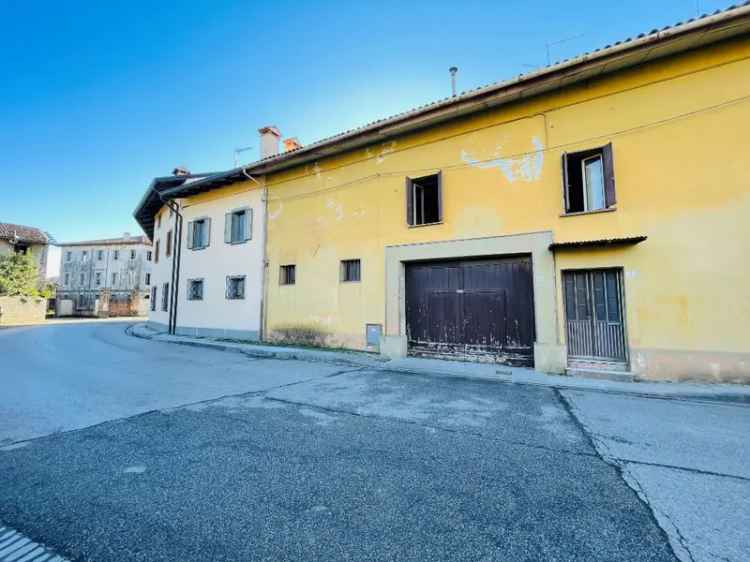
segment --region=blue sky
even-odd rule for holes
[[[450,94],[448,66],[459,66],[458,85],[461,90],[508,78],[546,63],[545,43],[576,37],[551,47],[554,61],[696,15],[696,0],[550,1],[416,2],[231,2],[219,0],[170,2],[30,2],[0,0],[0,18],[5,24],[0,39],[0,168],[0,221],[39,226],[61,242],[141,232],[131,214],[153,176],[169,174],[175,165],[185,165],[194,172],[231,168],[234,147],[253,146],[242,158],[251,162],[257,155],[257,128],[275,123],[285,136],[297,136],[303,144]],[[728,7],[730,1],[700,0],[701,12]]]

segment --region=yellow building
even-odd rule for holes
[[[377,351],[393,356],[416,354],[530,365],[547,372],[612,370],[650,379],[750,380],[750,141],[750,6],[745,5],[614,45],[509,81],[481,88],[309,145],[266,158],[242,170],[262,187],[232,171],[205,185],[221,198],[230,177],[252,189],[264,189],[266,237],[261,337]]]

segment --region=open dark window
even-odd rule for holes
[[[170,229],[167,234],[166,240],[165,251],[165,257],[170,257],[172,253],[172,232]]]
[[[203,279],[189,279],[188,282],[188,300],[203,300],[203,286],[204,284]]]
[[[359,259],[352,259],[350,260],[342,260],[341,263],[340,278],[342,282],[359,282],[361,279],[361,263]]]
[[[281,265],[280,268],[280,274],[279,285],[294,285],[296,282],[296,265]]]
[[[441,173],[417,178],[406,178],[406,205],[407,223],[411,226],[434,224],[442,221],[442,182]]]
[[[616,204],[615,185],[613,164],[612,147],[611,143],[603,147],[579,152],[563,154],[563,175],[565,195],[565,213],[579,213],[596,211],[611,208]]]
[[[150,310],[152,311],[156,311],[157,302],[156,304],[157,296],[157,288],[158,287],[154,286],[151,288],[150,303]]]

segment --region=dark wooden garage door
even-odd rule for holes
[[[406,320],[410,354],[447,356],[492,361],[514,365],[533,366],[534,323],[531,260],[529,256],[492,259],[415,263],[406,265]]]

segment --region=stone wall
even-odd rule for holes
[[[12,297],[4,296],[0,298],[0,325],[22,324],[39,322],[43,322],[46,317],[47,299],[39,297]]]

